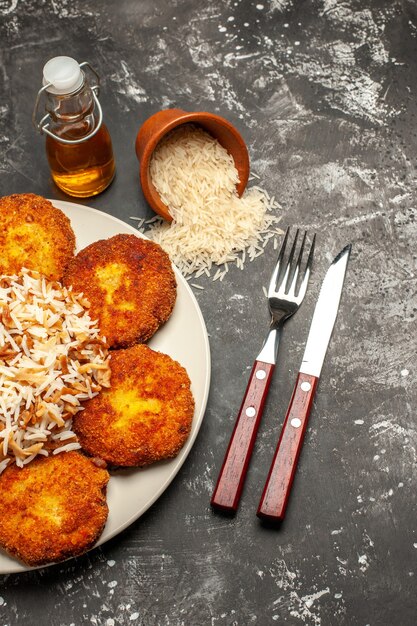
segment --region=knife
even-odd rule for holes
[[[346,271],[351,249],[350,243],[337,255],[328,270],[323,281],[313,316],[303,358],[277,446],[257,511],[257,517],[270,521],[282,521],[284,517],[308,420],[326,352],[328,347],[338,311]]]

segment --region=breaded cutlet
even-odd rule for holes
[[[85,409],[74,416],[73,428],[83,449],[90,454],[104,460],[112,466],[144,466],[165,459],[175,457],[183,446],[190,432],[195,405],[187,372],[180,364],[167,355],[157,352],[142,344],[138,344],[127,349],[113,351],[111,358],[111,386],[84,404]]]
[[[53,206],[51,202],[40,196],[33,194],[16,194],[0,198],[0,274],[16,274],[24,267],[38,271],[50,280],[58,280],[62,278],[64,270],[74,255],[75,249],[75,236],[69,220],[61,210]]]
[[[32,567],[54,562],[58,562],[85,552],[94,544],[101,534],[107,519],[108,511],[106,500],[106,489],[109,478],[107,470],[97,467],[93,461],[80,453],[72,451],[46,457],[38,457],[22,468],[15,465],[6,468],[0,476],[0,546],[13,555]]]
[[[90,314],[93,319],[98,319],[101,334],[106,337],[109,346],[115,348],[127,347],[137,342],[146,342],[170,316],[174,306],[176,297],[176,280],[169,257],[158,244],[134,235],[121,234],[91,244],[79,252],[69,265],[64,275],[64,283],[67,287],[71,285],[76,292],[83,292],[90,303]]]

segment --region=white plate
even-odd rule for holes
[[[174,267],[177,280],[177,300],[172,315],[168,321],[154,336],[149,343],[152,348],[165,353],[181,363],[186,369],[191,380],[191,387],[195,400],[195,411],[190,436],[179,454],[175,459],[150,466],[146,468],[113,473],[109,482],[107,496],[109,515],[104,531],[96,545],[100,545],[122,531],[138,518],[151,506],[170,484],[184,462],[193,445],[202,422],[208,397],[210,381],[210,351],[206,327],[198,304],[189,286],[178,270]],[[69,218],[76,236],[78,250],[99,239],[105,239],[120,233],[134,234],[138,236],[142,236],[137,230],[120,220],[94,209],[69,202],[52,200],[53,204],[64,212]],[[21,572],[31,569],[0,551],[0,574]]]

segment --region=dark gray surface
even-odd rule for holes
[[[31,113],[44,61],[63,53],[91,63],[103,78],[101,100],[114,145],[118,170],[111,189],[85,203],[129,222],[129,216],[151,216],[139,190],[134,143],[139,126],[153,111],[168,107],[219,112],[237,125],[248,143],[253,171],[260,175],[260,184],[279,199],[283,224],[305,227],[319,233],[313,280],[305,304],[285,329],[279,361],[239,511],[233,520],[210,512],[209,500],[253,360],[259,348],[268,319],[261,286],[267,283],[275,252],[271,248],[243,271],[233,269],[223,282],[199,281],[206,289],[196,292],[209,332],[212,352],[212,385],[205,419],[193,450],[173,484],[142,518],[113,540],[73,562],[27,574],[4,576],[0,582],[0,624],[8,624],[188,626],[264,625],[279,624],[411,626],[417,623],[416,564],[416,326],[416,194],[417,2],[393,0],[319,0],[299,3],[295,0],[138,2],[0,0],[0,193],[32,192],[67,200],[51,183],[42,140],[31,127]],[[319,284],[331,259],[347,242],[353,242],[353,252],[335,332],[323,370],[285,524],[279,531],[263,528],[254,514],[300,359]]]

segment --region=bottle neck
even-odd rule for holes
[[[94,104],[93,95],[90,87],[84,77],[83,83],[77,91],[69,94],[54,94],[46,92],[46,109],[55,124],[69,124],[78,122],[93,114],[94,108]]]

